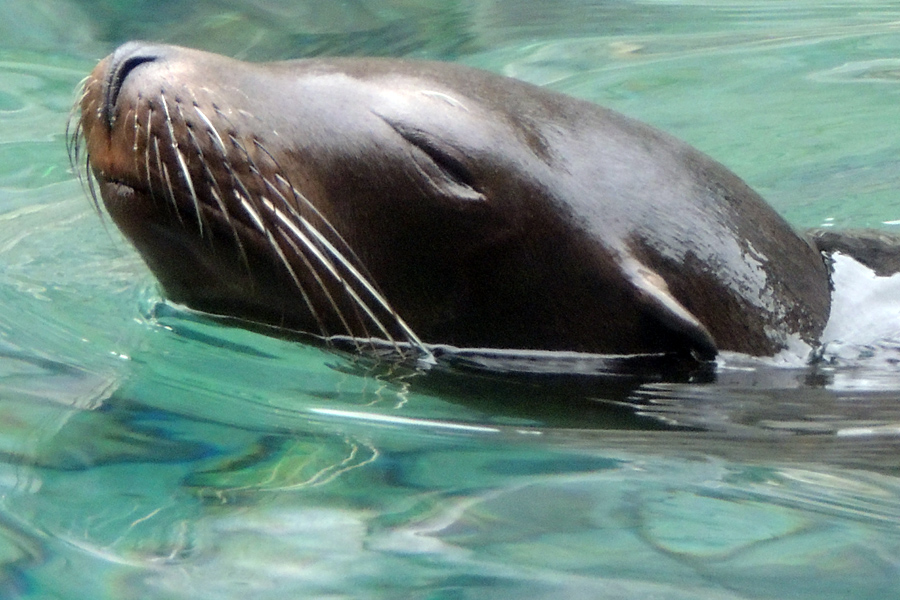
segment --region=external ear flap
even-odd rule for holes
[[[702,323],[672,295],[664,279],[657,273],[631,257],[624,259],[622,263],[623,272],[634,286],[640,302],[669,329],[686,337],[695,345],[693,349],[699,359],[712,360],[718,352],[714,339]]]

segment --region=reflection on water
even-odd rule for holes
[[[900,12],[891,2],[510,2],[498,0],[312,3],[279,1],[115,2],[109,0],[13,0],[0,6],[0,469],[0,596],[7,598],[707,598],[891,599],[900,585],[900,388],[893,348],[871,348],[812,367],[781,365],[726,356],[715,373],[686,373],[676,381],[549,375],[513,377],[479,371],[465,361],[429,372],[373,366],[323,349],[216,324],[160,302],[148,272],[115,231],[107,231],[68,172],[62,135],[74,87],[99,57],[128,36],[190,43],[241,57],[271,58],[328,53],[375,53],[461,60],[596,100],[663,127],[701,147],[746,177],[798,226],[876,226],[896,220]]]

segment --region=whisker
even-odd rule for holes
[[[305,289],[302,285],[271,233],[270,228],[266,226],[258,212],[254,210],[249,213],[260,229],[266,234],[268,241],[290,272],[308,307],[320,329],[323,338],[328,338],[328,330]],[[247,198],[253,197],[249,189],[235,170],[228,159],[222,138],[215,132],[222,154],[222,165],[228,173],[232,182],[240,190],[235,192],[235,196],[244,206],[245,210],[251,207]],[[310,262],[304,255],[299,253],[304,263],[311,271],[326,297],[330,299],[330,295]],[[244,147],[233,135],[228,135],[229,140],[233,146],[243,152],[248,161],[252,165],[252,160]],[[341,323],[346,323],[346,321],[338,308],[334,305]]]
[[[194,106],[194,110],[205,124],[212,136],[211,136],[216,143],[222,154],[223,160],[227,161],[227,153],[225,145],[216,128],[211,121],[195,102]]]
[[[241,261],[245,268],[248,274],[252,274],[252,270],[246,250],[225,203],[222,197],[218,184],[214,182],[209,189],[209,193],[213,198],[223,215],[230,229],[241,256]]]
[[[290,204],[279,189],[260,173],[257,169],[255,173],[271,192],[278,196],[281,202],[295,218],[302,221],[304,219]],[[353,306],[355,310],[358,323],[363,329],[363,335],[367,337],[371,337],[362,314],[360,313],[358,304],[354,303]],[[343,323],[348,334],[352,336],[353,330],[349,326],[343,315],[336,305],[332,301],[332,305]],[[330,296],[319,278],[316,270],[310,265],[313,274],[322,286],[327,295]],[[323,222],[332,230],[335,229],[322,217]],[[346,258],[340,255],[339,259],[342,263],[346,262]],[[330,265],[335,265],[329,259]],[[286,237],[286,240],[290,241],[290,237]],[[305,253],[299,253],[305,257]],[[313,227],[310,223],[308,227]],[[334,271],[338,271],[335,266]],[[355,253],[352,257],[356,258]]]
[[[252,273],[247,254],[239,234],[234,224],[229,210],[224,200],[224,195],[204,153],[202,145],[192,129],[188,129],[188,135],[197,154],[200,163],[209,182],[209,191],[233,235],[234,240],[238,248],[248,273]],[[218,133],[213,125],[202,112],[195,101],[192,104],[195,111],[206,125],[209,137],[218,143],[218,147],[223,151],[222,160],[223,164],[227,165],[227,158],[224,154],[224,146]]]
[[[172,204],[174,205],[176,201],[167,165],[163,163],[162,166],[162,175],[165,182],[168,196]],[[177,206],[175,206],[176,212],[179,216],[179,220],[181,219],[180,214],[177,210]],[[183,220],[182,223],[183,226]]]
[[[165,115],[165,121],[168,128],[170,139],[170,144],[179,166],[195,208],[200,236],[203,237],[203,230],[204,230],[202,213],[199,200],[195,191],[192,178],[186,161],[181,151],[176,137],[173,122],[164,93],[160,93],[160,99]],[[167,176],[167,180],[171,190],[171,182]]]
[[[305,303],[313,315],[319,326],[323,338],[327,338],[328,334],[327,328],[316,310],[308,293],[302,285],[277,243],[263,222],[261,216],[254,210],[248,210],[250,207],[246,199],[250,194],[246,186],[231,166],[227,156],[227,150],[223,140],[216,127],[203,111],[195,103],[194,108],[198,116],[206,125],[211,139],[222,156],[222,161],[233,182],[241,188],[246,195],[239,198],[246,211],[250,215],[259,229],[265,233],[270,243],[276,250],[282,261],[289,270],[295,283],[302,294]],[[313,277],[329,303],[348,332],[352,330],[339,307],[318,273],[304,253],[289,238],[285,238],[285,242],[289,244],[296,255],[300,257],[306,267]],[[229,136],[232,145],[242,150],[249,161],[249,156],[243,147],[233,136]]]
[[[311,233],[318,239],[328,242],[326,246],[330,252],[370,292],[374,289],[373,279],[366,269],[363,263],[343,237],[318,208],[303,195],[280,173],[284,171],[275,158],[258,140],[254,140],[255,147],[269,157],[275,166],[277,171],[275,175],[276,179],[290,190],[294,198],[313,213],[337,239],[350,256],[349,260],[344,253],[339,251],[292,205],[277,187],[259,172],[251,160],[251,167],[269,189],[281,199],[283,205],[293,217],[303,223],[305,229]],[[423,354],[430,354],[424,347],[416,343],[417,338],[410,328],[402,321],[394,310],[388,306],[382,295],[377,291],[373,295],[396,322],[411,344],[418,345]],[[372,316],[372,312],[367,306],[359,305],[371,317],[380,330],[385,331],[383,324]],[[402,353],[394,340],[388,335],[389,340],[393,343],[398,354]],[[359,265],[363,275],[354,269],[353,262]],[[285,221],[283,213],[280,220]],[[413,337],[408,337],[411,332]],[[341,281],[341,277],[335,276]],[[348,333],[352,333],[348,327]]]
[[[82,128],[80,117],[80,111],[77,113],[74,108],[69,115],[66,125],[65,134],[67,154],[69,159],[70,165],[74,166],[80,163],[79,158],[81,148]]]
[[[347,319],[323,280],[319,272],[298,245],[289,236],[283,236],[284,243],[288,244],[296,256],[299,256],[307,270],[311,274],[319,288],[324,295],[329,305],[337,316],[345,330],[350,333],[352,329]],[[331,336],[326,327],[320,321],[320,327],[322,339],[329,345]],[[359,324],[361,325],[366,336],[370,335],[363,319],[357,307],[353,304]],[[362,346],[355,336],[349,335],[357,352],[362,352]]]
[[[103,214],[99,194],[96,188],[94,177],[90,171],[90,155],[86,153],[84,160],[84,180],[79,176],[82,186],[84,186],[86,182],[89,195],[94,209],[101,218],[102,220]]]
[[[364,264],[355,253],[352,248],[322,213],[281,174],[283,170],[277,160],[258,140],[254,140],[255,147],[269,157],[278,171],[276,178],[291,191],[295,199],[313,212],[336,238],[341,245],[348,250],[351,260],[342,252],[306,218],[288,202],[280,190],[261,174],[247,151],[243,149],[252,170],[273,193],[277,194],[290,214],[303,225],[304,229],[336,259],[347,271],[391,317],[408,342],[420,352],[424,362],[435,363],[433,355],[410,327],[399,315],[372,282],[373,278],[366,270]],[[398,345],[382,322],[356,292],[337,271],[331,261],[326,259],[318,250],[318,246],[310,240],[303,243],[328,268],[350,296],[394,346],[397,353],[403,355]],[[288,229],[302,240],[309,240],[283,212],[276,211],[276,215]],[[354,264],[361,265],[359,270]]]
[[[139,114],[138,109],[132,110],[133,119],[133,125],[132,129],[133,133],[133,144],[132,149],[134,170],[135,174],[140,172],[140,156],[138,152],[139,148],[139,135],[140,131]]]
[[[146,140],[145,144],[144,163],[148,193],[152,197],[154,194],[153,184],[150,163],[150,140],[153,139],[155,144],[156,137],[154,137],[152,128],[153,116],[153,110],[152,106],[148,106],[147,113],[147,117],[146,132],[145,136]]]
[[[97,85],[88,75],[79,82],[76,93],[77,98],[70,109],[66,123],[65,136],[67,153],[71,169],[84,193],[89,197],[92,207],[100,218],[105,229],[106,223],[101,205],[100,199],[91,168],[91,158],[86,146],[84,127],[81,117],[83,112],[92,110],[92,106],[96,106],[98,102],[93,102],[87,107],[83,106],[91,89]]]
[[[165,183],[165,194],[169,207],[174,213],[181,224],[184,228],[184,223],[175,198],[167,167],[162,160],[161,151],[159,147],[159,137],[153,136],[153,146],[156,156],[156,164],[158,172]]]
[[[369,306],[337,271],[332,262],[322,253],[317,244],[299,229],[293,221],[283,212],[272,206],[271,210],[279,220],[331,273],[341,284],[345,291],[369,317],[390,342],[396,345],[394,338]],[[305,229],[337,259],[344,261],[340,264],[359,282],[381,307],[389,312],[409,340],[424,356],[426,361],[434,360],[433,356],[403,319],[393,311],[386,299],[350,264],[322,234],[301,217]]]
[[[68,149],[69,159],[72,171],[78,180],[83,192],[91,198],[92,205],[96,212],[102,217],[102,212],[93,183],[93,179],[90,170],[90,155],[86,153],[82,155],[83,139],[83,132],[79,123],[71,138],[67,142],[70,146]],[[67,131],[67,137],[70,133]]]
[[[270,247],[275,251],[282,263],[288,271],[292,279],[300,292],[305,303],[319,326],[323,336],[327,336],[327,330],[317,311],[315,310],[314,305],[296,273],[280,246],[277,242],[272,234],[271,229],[265,225],[260,214],[255,209],[247,198],[236,193],[235,195],[241,205],[257,226],[260,232],[264,234],[269,242]]]
[[[279,179],[287,185],[294,193],[295,197],[302,198],[305,204],[313,209],[315,213],[337,237],[340,243],[350,250],[352,259],[348,259],[323,233],[295,209],[272,183],[263,178],[266,185],[278,195],[292,217],[301,223],[306,231],[316,239],[350,274],[391,317],[403,333],[409,343],[417,348],[426,361],[433,360],[432,354],[411,328],[393,308],[387,300],[374,284],[371,275],[356,268],[354,263],[359,264],[361,269],[365,271],[365,267],[344,239],[318,210],[288,182],[278,174]],[[277,215],[284,225],[296,233],[296,224],[279,211]],[[376,324],[384,332],[384,327],[376,320]],[[373,318],[370,311],[363,308]],[[394,341],[389,335],[389,341]],[[399,347],[394,347],[399,352]]]
[[[385,327],[373,312],[340,275],[334,263],[310,244],[310,239],[305,237],[300,239],[302,244],[308,247],[345,290],[353,301],[352,304],[357,311],[357,321],[363,329],[363,334],[371,338],[362,315],[359,310],[363,310],[380,330],[384,332],[399,354],[403,354]],[[358,351],[362,350],[344,314],[333,298],[319,275],[317,270],[306,257],[305,253],[286,237],[285,239],[301,258],[316,280]],[[277,195],[285,206],[292,208],[279,189],[264,177],[247,149],[231,134],[229,138],[233,146],[242,153],[252,174],[256,176],[269,189]],[[322,220],[335,234],[339,235],[323,216]],[[228,121],[226,116],[217,111],[220,117]],[[273,211],[275,206],[269,201],[268,206]],[[280,169],[278,163],[272,157],[273,163]],[[322,334],[328,342],[328,334]],[[264,150],[267,155],[271,157],[271,154]],[[262,148],[255,140],[257,147]]]
[[[275,175],[277,181],[286,187],[291,190],[294,199],[310,210],[314,215],[318,217],[327,228],[329,232],[335,236],[338,241],[354,262],[358,264],[368,279],[372,280],[371,275],[367,271],[364,264],[358,257],[353,249],[350,245],[317,207],[282,175],[284,170],[274,156],[258,141],[254,139],[254,143],[257,149],[266,154],[276,167],[277,171]],[[292,205],[279,193],[284,201],[286,206],[294,216],[300,216]],[[265,182],[270,186],[270,182]]]
[[[381,322],[371,309],[341,275],[336,266],[309,237],[295,226],[284,214],[270,203],[267,207],[272,213],[290,233],[304,245],[313,255],[341,285],[344,290],[354,301],[356,306],[360,307],[389,340],[394,341],[389,331]],[[348,334],[353,332],[348,328]]]
[[[65,136],[67,153],[70,165],[74,173],[79,180],[83,190],[86,191],[85,184],[81,167],[82,162],[81,158],[84,134],[81,119],[81,105],[84,100],[86,92],[85,89],[87,77],[79,83],[80,94],[78,99],[70,109],[66,123]],[[86,168],[84,174],[88,172]]]
[[[306,254],[289,236],[283,236],[284,242],[288,244],[294,252],[296,256],[300,257],[308,271],[312,276],[346,331],[352,336],[353,330],[343,312],[321,277],[318,269],[316,269]],[[277,210],[269,199],[262,198],[264,204],[274,215]],[[369,332],[361,315],[357,311],[357,318],[364,331],[364,335],[369,336]],[[323,338],[327,340],[329,336],[329,332],[323,331]],[[362,350],[358,343],[354,342],[357,350]],[[358,305],[354,303],[353,306],[358,310]],[[330,264],[332,268],[335,266]]]
[[[89,91],[88,81],[90,80],[90,75],[81,80],[76,88],[76,99],[69,111],[67,120],[66,129],[67,148],[71,148],[70,140],[75,136],[70,136],[70,129],[73,122],[75,122],[76,130],[80,130],[81,126],[81,121],[80,117],[82,112],[82,105]]]

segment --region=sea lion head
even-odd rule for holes
[[[424,87],[414,74],[391,72],[389,63],[377,60],[315,61],[255,65],[185,48],[130,42],[99,63],[84,85],[79,121],[71,145],[75,163],[84,159],[110,217],[140,251],[170,298],[201,310],[318,334],[417,339],[379,289],[379,284],[422,286],[415,292],[438,299],[444,292],[434,287],[434,260],[421,240],[448,245],[443,251],[455,253],[464,245],[486,243],[473,237],[504,235],[470,213],[491,219],[484,209],[486,194],[499,181],[463,148],[473,148],[470,130],[458,118],[469,110],[439,86]],[[440,137],[408,120],[424,109],[442,130]],[[439,302],[425,297],[419,305],[430,305],[429,323],[446,319]],[[373,72],[381,72],[377,82],[369,79]]]
[[[424,342],[480,347],[567,350],[620,354],[673,352],[711,359],[719,346],[760,355],[777,351],[787,333],[814,337],[827,316],[827,277],[820,258],[724,167],[662,133],[594,105],[495,75],[451,64],[355,58],[322,59],[253,64],[195,50],[135,42],[124,45],[98,64],[85,82],[69,147],[73,163],[85,166],[110,217],[137,248],[171,299],[203,311],[320,335],[400,340],[422,349]],[[825,299],[798,310],[793,295],[776,305],[750,287],[770,282],[767,252],[780,252],[783,240],[803,256],[786,268],[816,269],[800,295],[814,296],[824,285]],[[666,218],[695,219],[688,234],[667,224]],[[759,239],[735,240],[760,226],[767,229]],[[706,232],[709,240],[694,248],[689,235]],[[741,254],[752,249],[752,265]]]

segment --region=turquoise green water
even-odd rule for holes
[[[900,7],[891,2],[677,2],[503,1],[193,2],[5,0],[0,12],[0,598],[322,598],[883,599],[895,597],[900,585],[900,382],[894,361],[813,370],[726,362],[714,383],[657,384],[514,381],[377,371],[323,350],[209,323],[161,302],[149,273],[126,243],[97,217],[68,169],[62,137],[75,86],[98,59],[131,36],[188,44],[255,59],[338,53],[405,55],[460,61],[539,83],[619,109],[683,137],[739,172],[797,226],[896,228],[900,215]]]

